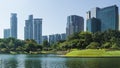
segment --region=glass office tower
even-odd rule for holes
[[[33,37],[34,35],[33,39],[38,43],[41,44],[42,42],[42,19],[34,19],[33,30]]]
[[[114,6],[111,6],[103,8],[98,8],[98,7],[93,10],[87,12],[87,20],[93,18],[93,17],[100,20],[101,24],[100,27],[102,28],[99,30],[104,31],[110,29],[114,30],[118,30],[119,29],[118,25],[119,27],[118,18],[118,7],[116,5],[112,5]],[[87,23],[89,22],[88,20]],[[88,24],[87,27],[88,28]],[[88,30],[90,29],[86,29]]]
[[[17,38],[17,14],[15,13],[11,13],[10,24],[11,29],[10,30],[10,37]]]
[[[72,16],[68,16],[67,21],[66,34],[68,36],[76,32],[84,31],[84,21],[83,17],[75,15],[70,15]]]

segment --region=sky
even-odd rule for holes
[[[11,13],[17,13],[18,23],[18,38],[20,39],[24,39],[24,32],[25,20],[29,18],[27,17],[32,14],[33,14],[34,18],[41,18],[43,19],[42,26],[42,35],[47,35],[59,33],[59,34],[61,33],[65,33],[66,31],[67,16],[72,15],[78,15],[84,17],[85,22],[86,24],[86,12],[90,10],[91,8],[98,7],[102,8],[105,7],[113,5],[117,5],[120,9],[120,0],[0,0],[0,38],[3,38],[3,30],[9,28],[10,28],[10,21]],[[120,11],[119,12],[120,14]]]

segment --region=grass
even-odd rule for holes
[[[72,57],[120,57],[120,50],[108,50],[110,51],[103,49],[88,49],[84,50],[73,50],[65,55],[65,56]]]

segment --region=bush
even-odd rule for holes
[[[85,48],[90,49],[98,49],[100,45],[98,42],[92,42]]]
[[[120,49],[118,45],[115,43],[114,43],[111,48],[112,49]]]
[[[106,48],[106,49],[111,47],[111,43],[110,42],[106,42],[106,43],[102,45],[102,48]]]

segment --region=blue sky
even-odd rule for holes
[[[42,22],[43,28],[43,33],[41,34],[46,35],[58,33],[65,33],[66,31],[65,32],[67,20],[67,16],[72,15],[78,15],[84,17],[85,20],[86,18],[86,12],[90,10],[91,8],[98,7],[102,8],[105,7],[110,6],[116,4],[120,9],[120,1],[118,0],[0,0],[0,38],[3,38],[3,29],[8,28],[10,28],[10,13],[16,13],[18,14],[17,18],[18,16],[18,37],[19,39],[23,39],[24,37],[24,30],[25,20],[28,19],[28,15],[33,14],[35,18],[42,18],[43,20],[43,24]]]

